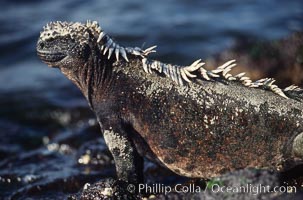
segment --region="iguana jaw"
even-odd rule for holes
[[[51,67],[57,67],[59,65],[60,61],[62,61],[65,57],[66,59],[66,55],[62,53],[58,52],[44,51],[39,51],[38,49],[37,54],[43,62],[44,62]]]

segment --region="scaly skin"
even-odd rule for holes
[[[268,168],[276,170],[285,170],[301,163],[303,156],[302,144],[303,140],[303,104],[299,100],[300,89],[293,90],[295,99],[287,98],[291,96],[284,89],[285,95],[271,87],[276,94],[265,90],[246,87],[242,84],[250,86],[250,82],[238,82],[227,80],[216,81],[215,75],[210,81],[202,80],[206,75],[199,79],[194,69],[190,68],[185,73],[190,78],[195,78],[189,72],[193,73],[198,79],[192,79],[187,84],[179,83],[187,78],[179,74],[175,76],[164,74],[157,70],[146,73],[146,66],[142,67],[142,61],[148,53],[137,49],[125,48],[126,54],[119,48],[115,52],[116,58],[103,50],[111,45],[106,45],[109,39],[104,37],[98,25],[90,23],[83,24],[52,23],[41,34],[37,46],[38,54],[44,62],[53,67],[57,67],[73,82],[78,86],[87,99],[99,122],[106,142],[114,158],[116,166],[118,179],[129,182],[137,183],[143,181],[142,168],[143,164],[142,155],[166,167],[182,176],[206,178],[217,176],[225,172],[248,167],[263,168]]]

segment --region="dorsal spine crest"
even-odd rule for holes
[[[182,87],[185,83],[189,83],[193,80],[215,81],[219,79],[229,81],[236,81],[247,87],[269,90],[282,97],[287,98],[291,97],[296,100],[301,101],[303,98],[303,89],[297,86],[292,85],[283,89],[274,84],[275,79],[271,78],[264,78],[253,82],[249,77],[245,76],[245,73],[240,73],[236,75],[230,74],[231,69],[236,66],[235,60],[231,60],[226,62],[222,65],[212,70],[207,70],[202,66],[206,63],[202,63],[200,58],[188,66],[182,66],[163,63],[159,61],[148,59],[148,54],[155,52],[156,45],[143,50],[138,47],[124,47],[116,43],[109,35],[104,32],[96,21],[88,21],[84,25],[80,23],[52,22],[46,25],[43,32],[40,36],[43,40],[45,40],[59,36],[70,35],[71,38],[76,38],[80,39],[80,43],[88,43],[89,37],[86,31],[88,29],[92,32],[97,42],[102,55],[107,55],[106,58],[110,60],[113,54],[118,62],[121,56],[126,62],[130,62],[127,56],[129,54],[139,57],[142,63],[143,69],[146,73],[150,73],[157,72],[166,76]]]

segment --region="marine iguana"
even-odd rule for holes
[[[267,78],[256,81],[252,81],[242,73],[235,76],[229,73],[236,61],[232,60],[213,70],[205,70],[200,59],[187,66],[172,65],[149,59],[148,55],[155,51],[155,46],[147,49],[124,47],[119,45],[107,34],[100,27],[97,22],[89,22],[85,23],[51,22],[45,26],[37,43],[37,53],[42,60],[51,67],[58,67],[66,77],[79,87],[97,118],[106,143],[114,158],[118,180],[135,183],[143,181],[143,156],[168,168],[179,175],[190,177],[208,178],[220,175],[225,172],[248,167],[285,170],[301,163],[303,156],[303,105],[301,101],[303,97],[303,90],[295,85],[282,89],[273,84],[274,79]]]

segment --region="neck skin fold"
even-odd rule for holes
[[[94,99],[102,99],[108,93],[111,88],[113,81],[113,74],[112,65],[113,65],[111,60],[107,60],[104,56],[100,56],[102,55],[95,52],[92,52],[90,56],[85,63],[80,64],[76,64],[72,67],[74,70],[64,68],[60,68],[63,74],[69,78],[81,91],[88,101],[91,108],[94,109],[93,102]]]

